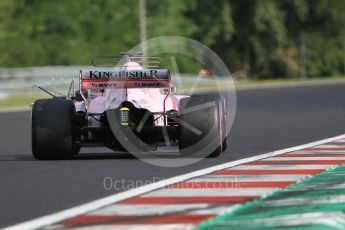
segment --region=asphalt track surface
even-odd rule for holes
[[[136,182],[147,182],[167,178],[211,166],[268,152],[310,142],[345,133],[345,84],[330,84],[319,86],[309,86],[263,89],[242,90],[237,92],[237,114],[230,135],[229,150],[216,159],[206,159],[192,165],[176,168],[168,168],[153,166],[127,155],[110,153],[106,150],[102,151],[83,150],[84,153],[74,160],[54,161],[37,161],[31,156],[29,112],[22,112],[0,113],[0,126],[1,130],[0,147],[0,228],[68,208],[128,189]],[[123,188],[107,190],[103,184],[105,177],[110,177],[114,180],[122,180],[126,181]]]

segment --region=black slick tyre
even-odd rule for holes
[[[199,157],[217,157],[222,151],[222,135],[221,128],[222,125],[220,101],[215,96],[194,96],[180,100],[180,113],[179,117],[180,121],[180,135],[179,144],[180,152],[185,155],[191,155]]]
[[[32,111],[31,124],[32,122],[32,152],[34,157],[41,160],[60,159],[70,158],[78,153],[80,146],[74,142],[74,129],[73,124],[75,113],[75,108],[72,101],[60,98],[54,98],[52,99],[44,99],[36,100],[33,106]]]

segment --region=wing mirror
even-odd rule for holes
[[[171,85],[170,86],[170,94],[175,94],[177,90],[175,86]],[[164,93],[165,95],[169,94],[169,89],[167,88],[164,89]]]

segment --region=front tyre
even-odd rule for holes
[[[35,101],[32,110],[32,152],[34,157],[39,160],[60,159],[70,158],[79,152],[80,146],[74,141],[74,128],[73,126],[75,114],[75,108],[72,101],[60,98],[55,98],[51,99],[40,99]]]

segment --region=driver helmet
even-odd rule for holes
[[[133,70],[142,70],[143,68],[140,64],[136,62],[131,61],[129,62],[128,62],[123,65],[123,69],[124,71]]]

